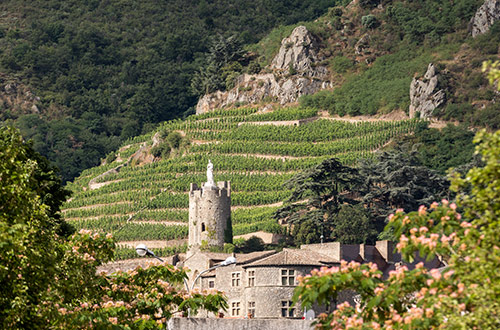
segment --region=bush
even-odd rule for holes
[[[332,7],[334,8],[330,8],[328,12],[328,16],[333,17],[338,17],[342,16],[343,12],[342,8],[340,7]]]
[[[182,137],[179,132],[172,132],[167,136],[166,140],[169,144],[172,149],[178,149],[181,143]]]
[[[160,157],[164,159],[169,157],[171,150],[171,148],[169,144],[165,142],[163,142],[158,145],[154,147],[151,149],[151,153],[154,157],[158,158]]]
[[[260,64],[256,61],[251,61],[247,68],[247,73],[252,74],[258,74],[261,70],[262,69]]]
[[[380,1],[378,0],[359,0],[359,5],[361,8],[368,9],[374,8],[378,5]]]
[[[440,115],[438,114],[442,119],[447,120],[457,120],[462,121],[469,116],[474,113],[474,107],[469,103],[464,103],[460,104],[448,104],[444,109],[442,114]]]
[[[350,69],[354,67],[354,62],[350,59],[346,57],[342,56],[337,56],[331,60],[331,64],[333,71],[337,72],[338,73],[344,73]]]
[[[379,24],[379,23],[377,19],[374,15],[365,15],[367,16],[363,16],[361,20],[362,24],[365,28],[371,29],[376,28]]]

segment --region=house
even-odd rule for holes
[[[189,250],[185,259],[181,265],[191,270],[189,277],[189,286],[201,289],[216,289],[224,292],[228,300],[230,314],[225,317],[240,318],[301,318],[304,312],[292,304],[293,292],[298,283],[297,278],[309,274],[314,268],[338,266],[342,260],[363,263],[374,262],[386,277],[389,272],[402,264],[400,255],[393,253],[394,249],[390,241],[377,241],[374,246],[365,244],[349,245],[336,242],[303,245],[298,249],[284,249],[280,252],[272,251],[255,252],[247,254],[234,254],[206,252],[206,250],[215,247],[222,248],[231,224],[230,195],[230,182],[220,182],[214,184],[210,164],[207,173],[207,182],[200,188],[195,184],[191,184],[189,212]],[[344,291],[329,308],[334,309],[337,303],[347,301],[354,303],[355,292]],[[236,263],[206,271],[230,257],[236,257]],[[424,263],[427,268],[436,268],[442,266],[437,259]],[[316,315],[321,312],[325,312],[325,306],[313,306]],[[410,268],[422,259],[417,258]]]

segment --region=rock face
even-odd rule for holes
[[[420,118],[430,118],[434,109],[435,109],[446,102],[445,93],[442,89],[439,89],[438,82],[438,75],[434,66],[431,62],[422,80],[414,78],[410,86],[410,101],[409,114],[412,119],[418,111],[420,114]]]
[[[326,79],[329,71],[325,67],[317,64],[322,60],[318,53],[318,45],[315,39],[303,25],[295,28],[289,37],[282,40],[281,47],[269,68],[273,73],[251,75],[245,74],[239,76],[234,89],[225,92],[219,91],[205,95],[199,100],[196,109],[197,114],[203,113],[237,103],[257,103],[265,100],[274,101],[284,104],[294,102],[302,95],[313,94],[321,89],[330,87],[330,83]]]
[[[14,113],[21,115],[22,114],[40,114],[40,98],[31,92],[28,87],[18,82],[9,79],[0,72],[0,108],[8,109]]]
[[[304,76],[324,78],[328,73],[326,68],[320,66],[316,68],[315,63],[321,60],[317,51],[319,47],[316,41],[306,28],[305,26],[297,26],[289,37],[282,40],[279,52],[272,61],[271,69],[279,70],[284,73],[289,73],[291,67],[300,75]]]
[[[500,0],[486,0],[483,5],[479,8],[471,20],[470,25],[471,33],[473,37],[488,32],[489,28],[498,20],[500,19]]]

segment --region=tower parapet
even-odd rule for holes
[[[191,183],[189,195],[189,249],[193,252],[199,249],[202,245],[208,247],[218,247],[223,248],[225,242],[231,240],[228,236],[228,230],[230,230],[231,204],[231,196],[230,181],[219,181],[216,185],[210,182],[211,177],[208,174],[208,184],[204,183],[200,188],[196,183]]]

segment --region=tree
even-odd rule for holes
[[[194,75],[191,84],[192,90],[198,95],[208,94],[217,90],[223,90],[233,85],[232,81],[239,75],[243,68],[239,62],[242,61],[244,52],[238,39],[235,34],[227,38],[219,34],[212,38],[209,50],[206,56],[206,60],[207,64]]]
[[[398,147],[393,150],[379,153],[375,161],[362,161],[359,171],[363,178],[363,186],[361,190],[363,202],[370,211],[372,217],[381,231],[388,215],[396,209],[402,208],[406,211],[416,211],[421,204],[429,206],[431,202],[448,196],[449,182],[435,171],[423,166],[418,157],[418,152],[402,147]]]
[[[367,210],[360,204],[355,205],[343,204],[338,212],[332,216],[332,231],[331,236],[332,240],[345,244],[352,244],[373,243],[378,233],[375,228],[373,221],[371,221],[368,210]]]
[[[497,84],[497,88],[500,92],[500,84],[498,83],[500,80],[500,61],[494,61],[496,62],[488,61],[484,61],[483,64],[482,68],[483,72],[487,72],[488,74],[488,79],[490,83],[492,85],[496,83]]]
[[[331,231],[331,215],[337,213],[343,203],[354,203],[353,199],[346,193],[359,183],[357,174],[357,170],[343,165],[335,158],[331,158],[312,168],[291,178],[286,184],[287,188],[292,189],[292,194],[288,201],[289,204],[276,211],[275,218],[281,221],[286,221],[297,227],[293,232],[300,233],[295,243],[308,243],[320,241],[322,235],[327,238]],[[314,238],[309,235],[308,230],[314,231],[319,229],[321,230],[321,235],[314,234]],[[306,221],[310,224],[304,226],[300,225]]]
[[[194,292],[189,293],[183,289],[183,280],[187,277],[185,271],[168,265],[159,265],[126,273],[96,275],[97,267],[113,258],[115,243],[110,234],[92,232],[83,230],[69,237],[58,236],[57,219],[51,217],[58,207],[64,194],[62,189],[46,170],[43,159],[29,148],[17,131],[11,128],[0,128],[0,328],[33,329],[54,328],[58,329],[85,328],[157,329],[165,326],[165,320],[173,316],[175,312],[186,312],[189,308],[194,312],[200,308],[215,312],[221,308],[228,308],[225,300],[219,292],[202,293]],[[56,192],[55,196],[43,198],[38,194],[52,192]]]
[[[489,135],[483,131],[476,136],[475,142],[480,144],[475,150],[483,156],[484,167],[471,169],[463,179],[457,173],[452,179],[452,189],[458,193],[457,204],[444,200],[439,204],[433,202],[428,210],[423,204],[417,212],[405,213],[400,209],[391,215],[387,230],[392,230],[398,241],[397,249],[406,261],[411,261],[416,253],[428,258],[439,257],[446,265],[444,269],[427,271],[420,262],[413,271],[404,266],[389,273],[389,278],[384,280],[375,264],[341,263],[340,267],[324,268],[300,279],[294,298],[295,303],[300,300],[306,309],[314,303],[323,304],[335,299],[340,291],[347,289],[356,291],[361,299],[359,305],[351,306],[347,303],[339,305],[333,313],[320,315],[316,327],[323,329],[483,329],[498,329],[500,325],[500,275],[497,270],[500,259],[500,239],[498,232],[500,222],[500,131]],[[463,215],[457,211],[459,206],[464,209]]]

